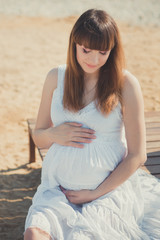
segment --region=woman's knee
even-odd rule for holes
[[[38,228],[27,228],[24,234],[24,240],[52,240],[52,239],[49,234]]]

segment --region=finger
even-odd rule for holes
[[[82,127],[76,130],[82,133],[94,134],[95,132],[95,130],[87,128]]]
[[[84,132],[92,134],[96,133],[94,132],[96,131],[89,128],[80,127],[83,125],[81,123],[73,122],[67,122],[65,123],[71,126],[75,126],[79,128],[77,130],[79,131],[80,129],[80,132]]]
[[[68,146],[79,148],[84,148],[84,145],[83,144],[77,143],[73,141],[70,142],[65,145]]]
[[[77,132],[76,135],[76,136],[86,138],[92,139],[96,139],[96,136],[92,134],[88,133],[81,132]]]
[[[93,140],[89,138],[77,137],[73,137],[72,140],[76,142],[87,143],[91,143],[92,141]]]
[[[83,125],[81,123],[73,122],[65,122],[65,124],[72,126],[79,127]]]

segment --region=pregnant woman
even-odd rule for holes
[[[40,147],[49,148],[42,167],[41,183],[34,197],[26,219],[24,240],[43,240],[47,239],[60,240],[153,240],[160,239],[160,182],[156,179],[138,168],[146,161],[144,110],[142,93],[137,79],[124,68],[124,62],[123,51],[120,39],[119,31],[115,22],[107,13],[101,10],[90,9],[81,15],[73,27],[70,36],[67,60],[67,64],[51,70],[48,74],[45,82],[34,134],[35,143]]]

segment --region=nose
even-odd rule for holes
[[[90,57],[90,64],[93,65],[97,65],[99,61],[99,57],[97,53],[93,53]]]

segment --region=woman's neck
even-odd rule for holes
[[[86,73],[85,71],[84,76],[84,80],[89,82],[94,81],[98,81],[99,75],[99,71],[92,73]]]
[[[96,74],[88,74],[88,73],[84,75],[84,90],[85,88],[84,93],[88,93],[92,90],[95,89],[98,81],[98,76],[100,75]]]
[[[92,74],[85,73],[84,76],[84,85],[83,100],[84,106],[88,105],[91,102],[95,99],[96,91],[97,84],[98,80],[99,74],[96,73]]]

